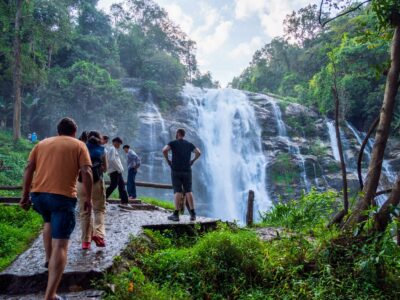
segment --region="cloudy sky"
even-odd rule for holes
[[[311,3],[318,3],[319,0],[191,0],[153,0],[166,9],[171,19],[179,25],[191,38],[197,42],[197,56],[201,72],[211,71],[215,79],[220,81],[224,87],[233,77],[239,75],[250,61],[254,52],[275,37],[283,34],[283,20],[287,14]],[[120,1],[116,0],[99,0],[99,7],[107,12],[111,4]]]

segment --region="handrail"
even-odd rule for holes
[[[155,183],[147,182],[135,182],[136,186],[141,187],[153,188],[160,189],[173,189],[173,186],[168,184]],[[21,190],[23,189],[22,186],[0,186],[0,190],[13,191],[17,190]],[[105,184],[108,185],[110,184],[110,181],[106,181]],[[127,184],[126,181],[125,184]]]

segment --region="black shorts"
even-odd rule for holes
[[[172,171],[171,175],[173,188],[174,188],[174,193],[181,193],[183,192],[188,193],[192,192],[192,175],[191,171]]]

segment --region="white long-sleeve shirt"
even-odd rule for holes
[[[110,146],[112,147],[109,147],[107,152],[108,168],[107,172],[110,174],[116,171],[120,173],[123,173],[124,169],[120,158],[117,150],[114,146]]]

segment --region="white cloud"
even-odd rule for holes
[[[234,59],[246,57],[246,58],[251,56],[254,52],[262,46],[263,42],[260,36],[255,36],[248,42],[241,43],[229,53],[229,57]]]
[[[213,53],[219,49],[227,40],[229,36],[232,26],[233,25],[231,21],[221,21],[217,26],[212,34],[206,36],[200,41],[199,42],[199,50],[204,54],[209,54]]]
[[[215,26],[220,19],[221,17],[216,9],[208,5],[202,3],[201,7],[200,14],[203,20],[203,24],[198,27],[193,34],[195,38],[202,35],[206,33]]]
[[[241,20],[256,16],[259,18],[261,25],[265,34],[270,37],[275,37],[283,34],[283,21],[287,15],[294,11],[311,3],[317,3],[317,0],[235,0],[235,16],[237,20]]]
[[[169,4],[164,6],[164,7],[168,13],[170,19],[177,23],[181,28],[184,32],[189,33],[191,32],[193,24],[193,18],[184,13],[182,9],[179,5],[172,3],[174,4]]]
[[[255,14],[258,13],[264,9],[266,1],[260,0],[235,0],[235,15],[236,19],[240,20],[243,19],[250,17]]]

